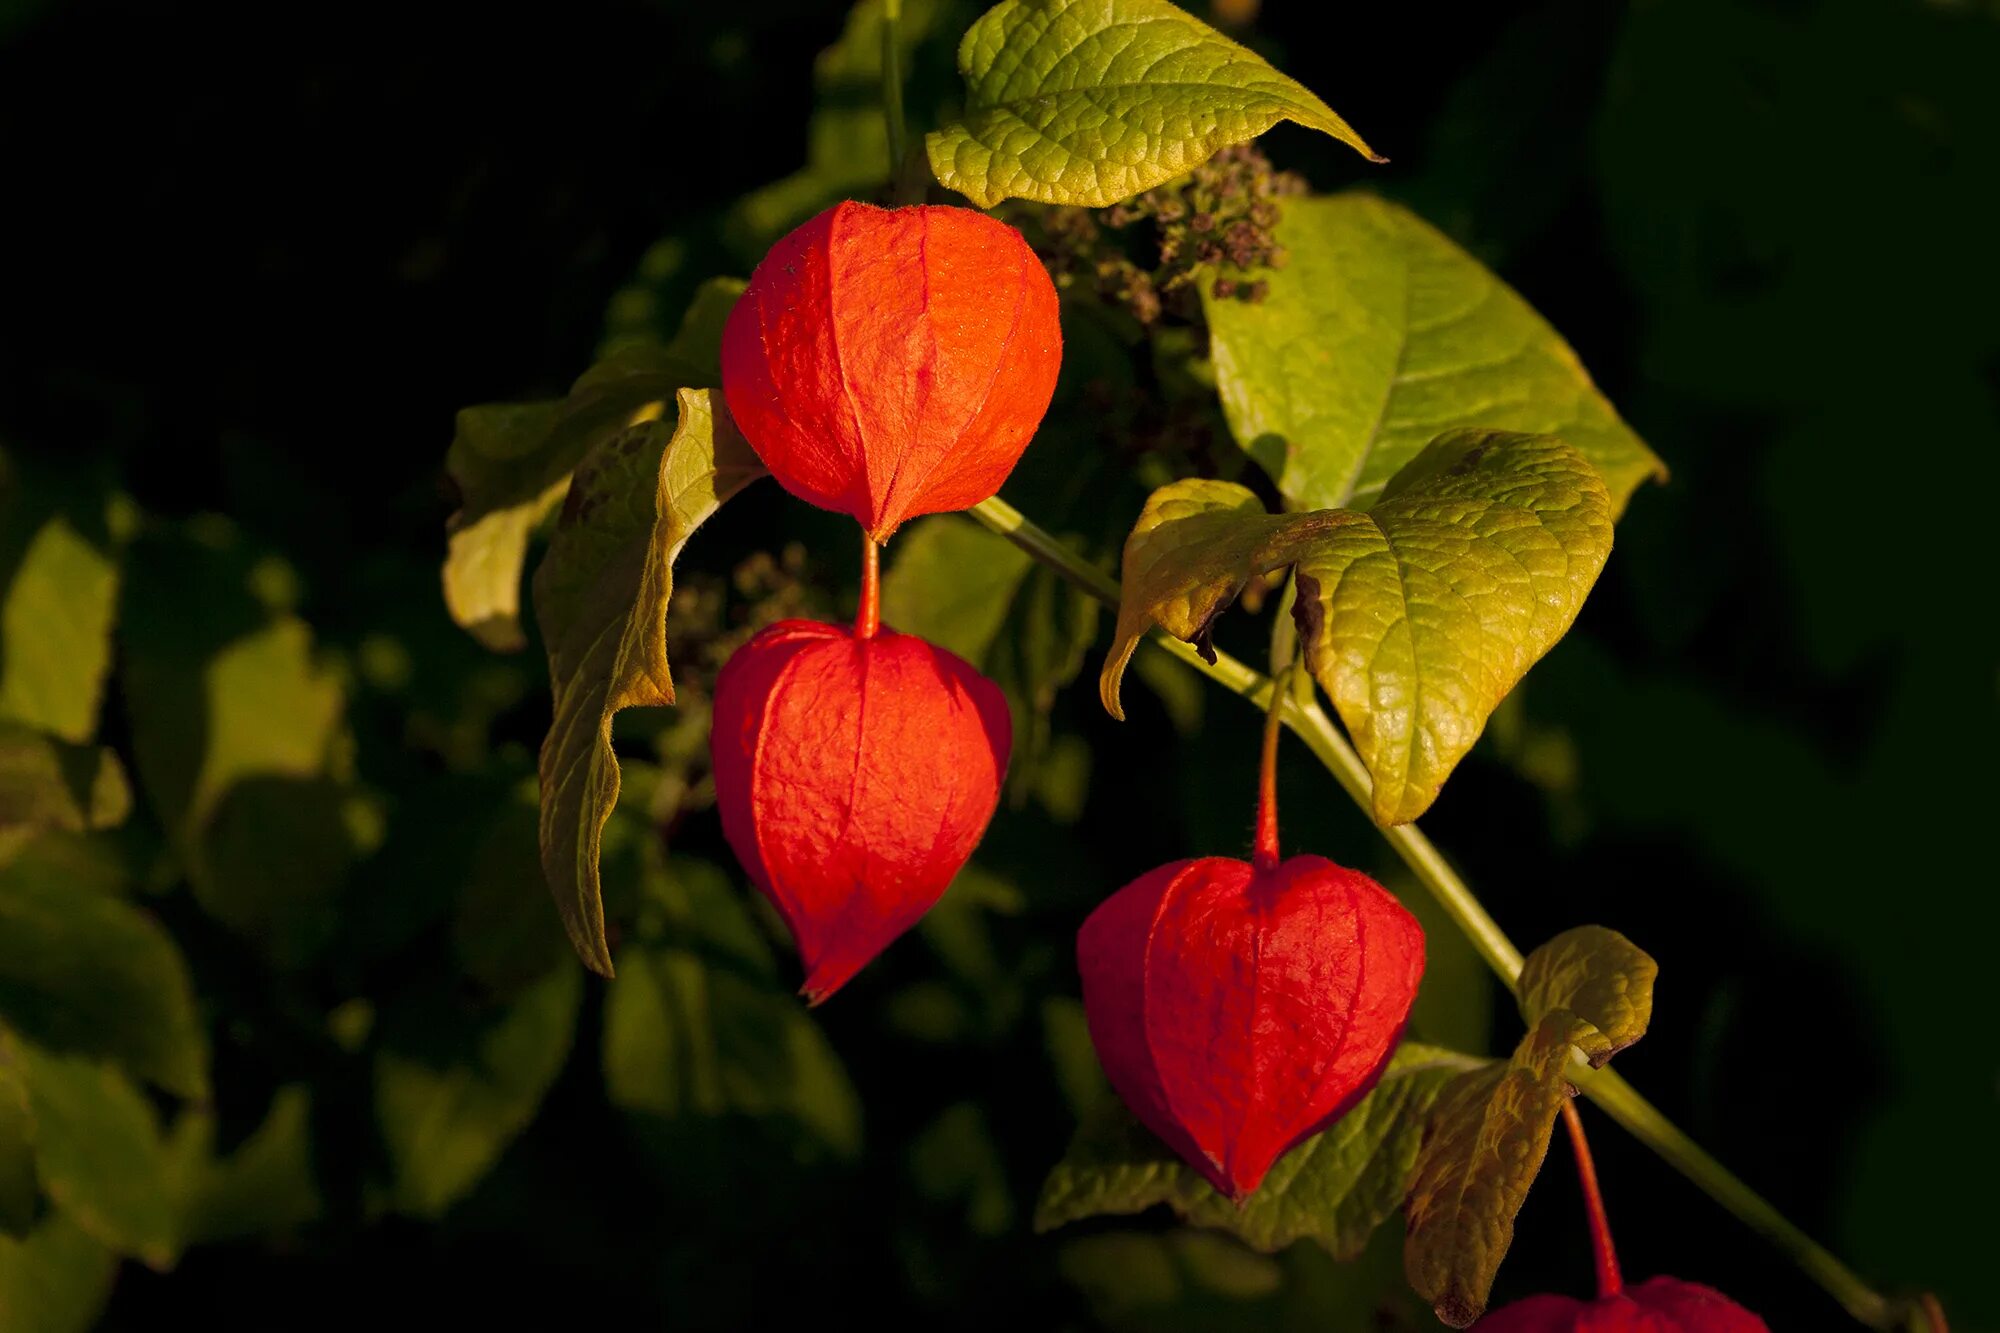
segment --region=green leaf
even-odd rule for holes
[[[1287,201],[1277,232],[1288,262],[1266,276],[1269,297],[1259,305],[1215,298],[1202,286],[1218,389],[1232,433],[1298,509],[1366,505],[1430,440],[1456,427],[1560,435],[1602,474],[1616,515],[1641,481],[1665,476],[1665,468],[1598,391],[1571,348],[1520,296],[1444,235],[1401,207],[1367,195],[1351,194]]]
[[[123,612],[125,656],[120,675],[131,720],[138,778],[185,866],[197,900],[208,913],[285,968],[306,962],[328,938],[337,920],[338,897],[365,830],[359,824],[360,807],[350,783],[343,674],[317,650],[310,627],[295,615],[273,611],[250,589],[290,575],[271,561],[255,558],[225,527],[191,523],[179,537],[147,540],[134,549]],[[185,597],[188,586],[206,590],[197,602]]]
[[[18,1241],[0,1234],[0,1327],[11,1333],[85,1333],[96,1324],[109,1295],[118,1264],[116,1257],[65,1214],[53,1213],[28,1235]]]
[[[1011,779],[1017,789],[1041,774],[1050,739],[1047,720],[1058,693],[1077,677],[1098,631],[1098,602],[1039,565],[1011,542],[960,516],[946,514],[921,520],[898,537],[894,560],[882,581],[883,622],[960,655],[1000,685],[1012,705],[1016,743]]]
[[[214,1153],[215,1117],[209,1110],[189,1110],[175,1126],[170,1143],[183,1242],[192,1245],[294,1230],[320,1216],[321,1202],[313,1171],[310,1132],[311,1094],[303,1084],[279,1088],[261,1125],[231,1153],[220,1158]]]
[[[460,492],[461,507],[448,522],[449,542],[442,574],[445,601],[453,619],[492,650],[515,651],[526,645],[519,616],[522,572],[530,535],[563,500],[573,473],[589,452],[622,430],[669,413],[679,388],[719,386],[720,331],[744,283],[735,279],[712,279],[699,289],[676,336],[670,344],[635,343],[619,348],[580,377],[565,400],[554,402],[476,406],[461,410],[445,468]]]
[[[1405,1271],[1413,1288],[1445,1322],[1459,1328],[1470,1324],[1484,1311],[1495,1274],[1511,1242],[1516,1216],[1545,1158],[1555,1119],[1572,1091],[1566,1073],[1578,1049],[1596,1066],[1643,1034],[1650,1017],[1655,963],[1616,932],[1593,926],[1569,931],[1535,951],[1526,962],[1519,994],[1529,1030],[1506,1065],[1461,1075],[1442,1093],[1412,1176],[1406,1213]]]
[[[375,1116],[394,1170],[393,1207],[417,1217],[436,1218],[471,1189],[531,1120],[570,1052],[582,990],[581,975],[568,961],[504,1009],[475,1022],[470,1028],[411,1042],[387,1041],[375,1062]]]
[[[1224,147],[1253,139],[1285,119],[1339,138],[1373,161],[1382,161],[1326,103],[1246,49],[1163,0],[1004,0],[973,24],[959,48],[958,64],[967,86],[964,116],[927,135],[927,152],[937,180],[987,208],[1013,196],[1049,203],[1106,207],[1192,170]]]
[[[1383,825],[1412,821],[1428,807],[1453,768],[1474,743],[1493,708],[1567,630],[1610,553],[1612,527],[1604,484],[1582,455],[1557,438],[1458,430],[1441,437],[1397,474],[1370,511],[1326,510],[1294,515],[1269,515],[1251,490],[1233,483],[1196,479],[1171,483],[1150,497],[1127,543],[1118,627],[1099,683],[1106,708],[1118,717],[1121,675],[1141,636],[1154,625],[1204,648],[1213,622],[1253,576],[1295,565],[1299,593],[1294,608],[1309,669],[1331,698],[1373,777],[1373,815]]]
[[[681,390],[677,426],[645,421],[600,444],[577,471],[549,550],[534,579],[535,607],[548,655],[554,698],[554,721],[540,753],[542,865],[562,919],[579,954],[592,969],[609,976],[613,966],[605,936],[598,863],[603,826],[617,800],[620,773],[611,743],[611,718],[622,708],[674,703],[664,624],[673,589],[672,564],[693,531],[729,497],[766,473],[714,391]]]
[[[77,833],[117,826],[130,812],[131,792],[122,766],[111,749],[71,744],[24,726],[0,720],[0,829],[54,829]]]
[[[47,1196],[93,1239],[121,1254],[133,1256],[160,1270],[169,1267],[180,1249],[168,1160],[152,1108],[136,1086],[113,1066],[91,1059],[59,1056],[41,1050],[21,1038],[0,1035],[0,1059],[17,1062],[28,1089],[35,1124],[37,1168]]]
[[[605,996],[603,1071],[610,1100],[624,1111],[651,1122],[750,1119],[789,1142],[795,1157],[851,1159],[861,1148],[861,1106],[841,1063],[812,1015],[779,979],[771,953],[726,877],[710,865],[678,858],[647,869],[637,937],[619,950],[620,979]]]
[[[51,507],[27,491],[12,462],[0,454],[0,590],[0,709],[0,717],[22,722],[73,743],[84,743],[94,734],[104,681],[110,665],[112,627],[117,603],[118,571],[109,536],[102,531],[103,517]]]
[[[1358,1256],[1376,1228],[1401,1206],[1431,1105],[1455,1077],[1489,1062],[1433,1047],[1404,1042],[1378,1086],[1340,1120],[1280,1158],[1258,1190],[1240,1208],[1219,1193],[1138,1122],[1115,1096],[1105,1095],[1086,1118],[1068,1152],[1046,1180],[1034,1222],[1038,1232],[1096,1215],[1134,1213],[1163,1203],[1194,1224],[1228,1230],[1259,1250],[1277,1251],[1302,1238],[1312,1239],[1342,1261]]]
[[[118,898],[80,889],[32,863],[0,868],[0,1019],[33,1041],[51,1049],[116,1060],[133,1074],[184,1097],[199,1098],[207,1095],[207,1049],[186,964],[170,937],[148,914]]]

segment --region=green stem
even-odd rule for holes
[[[883,97],[887,126],[890,188],[899,194],[907,140],[903,103],[903,81],[900,66],[900,42],[901,0],[883,0],[882,61]]]
[[[1863,1324],[1882,1331],[1905,1327],[1913,1308],[1884,1298],[1702,1149],[1616,1073],[1608,1069],[1592,1071],[1580,1059],[1571,1066],[1572,1081],[1617,1122],[1738,1219],[1779,1249]],[[1452,918],[1497,976],[1512,990],[1522,969],[1523,955],[1426,836],[1411,823],[1378,830]],[[1115,582],[996,496],[970,509],[970,515],[1115,610],[1120,590]],[[1300,736],[1364,813],[1371,809],[1371,779],[1362,760],[1315,699],[1300,700],[1296,693],[1282,702],[1284,723]],[[1152,643],[1259,707],[1270,707],[1273,682],[1227,654],[1216,652],[1214,662],[1204,660],[1194,647],[1156,629],[1148,636]]]

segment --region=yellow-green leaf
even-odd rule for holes
[[[13,722],[0,721],[0,829],[48,829],[82,832],[117,826],[130,813],[131,793],[122,765],[111,748],[72,744]]]
[[[1572,1091],[1566,1075],[1577,1047],[1597,1065],[1639,1037],[1649,1022],[1655,963],[1623,937],[1600,927],[1581,927],[1559,936],[1531,954],[1522,973],[1521,1004],[1530,1029],[1506,1065],[1457,1076],[1439,1098],[1410,1183],[1404,1269],[1413,1288],[1452,1327],[1469,1326],[1484,1311],[1495,1274],[1511,1243],[1516,1216],[1546,1156],[1555,1119]]]
[[[22,722],[73,743],[84,743],[94,734],[103,687],[111,659],[111,631],[117,605],[118,569],[102,505],[57,507],[32,492],[15,464],[0,454],[0,645],[0,717]]]
[[[937,180],[986,208],[1011,197],[1104,208],[1196,168],[1221,148],[1253,139],[1284,119],[1327,133],[1375,161],[1383,161],[1324,101],[1256,55],[1164,0],[1004,0],[972,24],[959,48],[958,64],[968,88],[963,116],[926,136],[927,153]]]
[[[1295,565],[1299,593],[1294,606],[1310,671],[1327,691],[1373,777],[1373,815],[1385,826],[1417,818],[1476,739],[1493,708],[1569,627],[1609,555],[1613,530],[1604,482],[1576,450],[1554,437],[1467,430],[1443,435],[1402,469],[1367,512],[1344,509],[1270,515],[1247,487],[1196,478],[1164,486],[1150,497],[1126,545],[1118,626],[1100,683],[1106,708],[1120,717],[1119,681],[1139,638],[1154,625],[1205,648],[1210,625],[1254,576]]]
[[[311,1092],[305,1085],[297,1084],[279,1088],[261,1125],[228,1155],[215,1154],[215,1113],[205,1108],[186,1110],[175,1126],[169,1145],[183,1242],[192,1245],[293,1230],[319,1217],[321,1201],[313,1167],[310,1132]]]
[[[679,392],[677,423],[642,422],[601,443],[579,466],[546,556],[534,579],[535,608],[549,657],[555,719],[540,754],[542,864],[562,918],[579,955],[595,970],[610,976],[613,966],[605,936],[598,863],[604,822],[616,804],[620,774],[611,743],[611,718],[623,707],[669,705],[675,701],[664,632],[675,558],[693,531],[727,499],[765,471],[735,427],[717,392],[685,389]]]
[[[92,1059],[57,1056],[14,1036],[0,1038],[0,1058],[18,1062],[27,1087],[35,1125],[37,1169],[46,1193],[86,1234],[114,1251],[139,1258],[154,1268],[169,1268],[178,1252],[179,1241],[168,1159],[153,1110],[137,1087],[115,1067]]]
[[[1191,1223],[1228,1230],[1259,1250],[1277,1251],[1302,1238],[1312,1239],[1342,1261],[1359,1255],[1375,1229],[1401,1206],[1431,1105],[1454,1077],[1489,1062],[1432,1047],[1407,1042],[1399,1048],[1381,1082],[1342,1119],[1279,1159],[1261,1186],[1240,1207],[1220,1194],[1131,1116],[1115,1096],[1105,1093],[1086,1117],[1066,1155],[1045,1181],[1034,1224],[1041,1231],[1092,1216],[1133,1213],[1164,1203]]]
[[[17,1241],[0,1235],[0,1327],[11,1333],[85,1333],[95,1325],[109,1295],[118,1262],[115,1256],[62,1212],[48,1214],[32,1232]]]
[[[571,1048],[582,991],[581,973],[567,961],[500,1011],[468,1020],[464,1031],[449,1034],[423,1033],[423,1040],[404,1043],[391,1035],[375,1062],[375,1116],[395,1174],[393,1204],[400,1212],[435,1219],[480,1181],[510,1143],[525,1129],[562,1067]]]
[[[1665,476],[1661,463],[1599,392],[1571,348],[1518,294],[1452,241],[1408,210],[1366,194],[1287,200],[1276,234],[1287,254],[1287,265],[1266,275],[1268,299],[1257,305],[1214,299],[1203,285],[1218,390],[1233,434],[1296,508],[1366,507],[1397,471],[1443,431],[1471,427],[1560,435],[1603,475],[1615,515],[1642,481]]]
[[[184,1097],[199,1098],[207,1094],[207,1046],[196,1014],[188,968],[172,940],[149,914],[123,900],[50,878],[40,866],[15,864],[0,870],[0,1020],[45,1048],[114,1059],[137,1076]]]
[[[593,448],[630,425],[670,415],[678,388],[718,386],[720,331],[744,284],[738,279],[712,279],[700,288],[671,344],[635,343],[624,345],[583,374],[562,401],[474,406],[460,411],[445,467],[460,492],[461,508],[448,522],[449,540],[442,575],[445,602],[455,621],[495,651],[516,651],[526,644],[519,619],[522,575],[530,535],[562,501],[574,470]]]
[[[768,947],[726,877],[712,866],[678,857],[662,866],[648,860],[639,927],[619,952],[620,981],[606,993],[602,1062],[610,1101],[626,1113],[657,1124],[738,1117],[756,1121],[791,1144],[799,1158],[851,1159],[861,1148],[861,1106],[839,1058],[814,1017],[780,981]]]

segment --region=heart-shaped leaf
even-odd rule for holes
[[[1459,1075],[1442,1091],[1409,1184],[1405,1270],[1411,1285],[1448,1325],[1464,1328],[1483,1313],[1495,1274],[1511,1242],[1516,1216],[1545,1158],[1555,1119],[1572,1091],[1566,1077],[1573,1050],[1580,1048],[1595,1066],[1642,1036],[1649,1021],[1656,964],[1616,931],[1588,925],[1562,934],[1529,956],[1518,989],[1529,1030],[1506,1065]]]
[[[619,770],[611,744],[611,718],[623,707],[670,705],[674,700],[664,622],[673,587],[672,564],[692,532],[728,498],[766,472],[714,391],[682,389],[675,424],[646,420],[600,443],[578,467],[545,558],[534,579],[534,604],[548,655],[554,696],[554,720],[540,754],[542,864],[562,918],[577,952],[592,969],[609,976],[613,966],[605,937],[598,864],[603,827],[617,801]]]
[[[1440,1093],[1457,1076],[1491,1062],[1432,1047],[1407,1042],[1398,1049],[1380,1084],[1336,1123],[1279,1158],[1257,1190],[1240,1207],[1221,1195],[1107,1092],[1088,1113],[1066,1155],[1045,1181],[1034,1224],[1041,1231],[1095,1215],[1136,1213],[1163,1203],[1194,1224],[1228,1230],[1259,1250],[1276,1251],[1301,1238],[1311,1238],[1343,1262],[1359,1254],[1376,1228],[1401,1206],[1430,1108]]]
[[[1368,505],[1394,474],[1440,433],[1459,426],[1559,435],[1599,470],[1617,513],[1640,482],[1665,475],[1659,460],[1618,416],[1561,337],[1520,296],[1460,247],[1407,209],[1361,193],[1287,201],[1276,234],[1288,263],[1265,276],[1268,298],[1258,305],[1216,299],[1203,287],[1218,389],[1232,433],[1298,509]]]
[[[972,24],[959,48],[958,64],[968,86],[964,115],[927,136],[926,147],[937,180],[986,208],[1011,197],[1104,208],[1196,168],[1221,148],[1253,139],[1285,119],[1334,136],[1376,162],[1382,160],[1325,102],[1255,54],[1163,0],[1004,0]]]
[[[530,535],[563,499],[575,469],[592,449],[628,426],[668,415],[678,388],[719,386],[720,330],[744,284],[738,279],[712,279],[698,291],[673,342],[628,344],[590,368],[561,401],[474,406],[460,410],[445,467],[460,492],[461,508],[448,522],[449,544],[442,575],[445,602],[455,621],[495,651],[518,651],[525,643],[519,619],[521,577]]]
[[[1468,430],[1443,435],[1404,467],[1368,512],[1343,509],[1274,516],[1243,486],[1199,478],[1172,483],[1151,495],[1126,545],[1117,631],[1099,683],[1106,708],[1120,717],[1119,681],[1140,637],[1154,625],[1203,647],[1213,621],[1255,576],[1295,565],[1299,592],[1295,607],[1309,670],[1328,692],[1374,779],[1373,815],[1383,825],[1412,821],[1428,807],[1451,770],[1473,745],[1493,708],[1569,627],[1609,554],[1613,531],[1603,480],[1576,450],[1554,437]]]

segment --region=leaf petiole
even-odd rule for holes
[[[1579,1056],[1570,1064],[1569,1079],[1616,1121],[1738,1219],[1769,1241],[1865,1326],[1882,1330],[1905,1328],[1924,1316],[1916,1303],[1883,1297],[1698,1145],[1612,1069],[1592,1070]],[[1449,914],[1497,976],[1513,990],[1522,968],[1524,957],[1427,837],[1411,823],[1378,829]],[[1117,608],[1120,588],[1108,575],[1076,554],[997,495],[969,509],[971,516],[1109,607]],[[1316,702],[1282,701],[1283,722],[1298,734],[1365,813],[1372,807],[1371,780],[1361,760]],[[1274,682],[1220,650],[1209,662],[1191,645],[1155,629],[1147,637],[1156,646],[1254,704],[1271,708]]]

